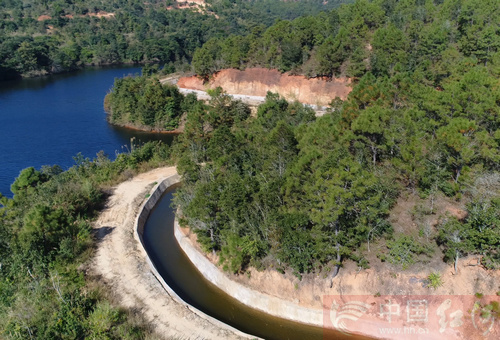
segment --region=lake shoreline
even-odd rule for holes
[[[5,78],[0,78],[0,83],[4,82],[20,80],[24,80],[48,77],[67,74],[75,73],[83,71],[87,69],[98,68],[111,68],[134,67],[141,67],[148,64],[154,65],[159,63],[157,62],[137,62],[127,61],[129,62],[107,63],[85,63],[75,68],[71,69],[55,70],[56,71],[38,70],[30,74],[21,74],[14,76],[9,76]]]
[[[167,130],[157,129],[150,127],[140,125],[128,124],[121,124],[110,122],[108,119],[108,123],[113,126],[119,127],[134,131],[140,131],[150,133],[154,133],[170,135],[178,135],[184,132],[182,129],[178,128],[174,130]]]
[[[154,140],[162,140],[167,142],[173,138],[167,134],[149,134],[138,131],[112,126],[106,121],[102,106],[104,96],[111,87],[115,78],[137,73],[140,69],[132,67],[114,67],[94,68],[90,67],[80,71],[43,77],[0,82],[0,100],[2,107],[0,114],[0,133],[8,143],[2,152],[2,171],[0,175],[0,192],[11,198],[10,186],[22,169],[32,166],[38,170],[44,165],[58,165],[65,170],[75,164],[73,157],[80,153],[86,158],[93,159],[101,150],[112,159],[119,153],[126,151],[122,146],[130,144],[130,139],[134,137],[144,143]]]

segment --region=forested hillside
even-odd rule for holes
[[[112,292],[107,291],[97,279],[85,275],[89,259],[93,256],[95,242],[92,222],[104,204],[111,185],[127,179],[137,172],[163,165],[169,160],[169,152],[166,146],[155,143],[150,143],[129,153],[118,155],[115,161],[111,161],[101,151],[94,160],[84,159],[80,154],[75,157],[75,165],[64,173],[59,166],[45,166],[38,170],[31,167],[21,171],[11,188],[15,196],[11,199],[0,196],[0,338],[5,339],[154,339],[152,332],[141,316],[119,307],[113,300]]]
[[[259,107],[256,119],[250,118],[242,103],[232,102],[224,95],[215,96],[208,108],[199,103],[189,111],[184,133],[179,136],[175,147],[178,167],[185,179],[175,201],[181,207],[185,222],[197,233],[199,242],[208,250],[218,251],[223,265],[231,271],[240,272],[250,264],[258,268],[272,267],[282,271],[291,267],[297,275],[313,271],[333,269],[347,259],[356,260],[361,267],[368,267],[369,243],[372,242],[372,254],[400,269],[406,269],[414,263],[436,257],[452,262],[461,257],[473,254],[482,255],[482,265],[491,269],[499,267],[500,218],[499,143],[498,121],[489,127],[478,120],[461,117],[429,117],[429,112],[406,100],[403,107],[393,106],[396,96],[401,95],[387,79],[378,80],[371,75],[362,79],[346,102],[335,107],[335,111],[315,120],[313,110],[302,107],[301,103],[290,104],[276,95],[269,94],[266,103]],[[418,224],[408,227],[405,233],[395,233],[388,216],[398,197],[414,195],[422,201],[413,213]],[[466,205],[468,217],[460,220],[434,208],[434,203],[447,196]],[[418,218],[429,214],[442,214],[437,225],[426,225]],[[422,85],[412,83],[406,85],[414,91]]]
[[[227,271],[242,273],[250,266],[294,272],[299,278],[306,273],[322,273],[322,278],[334,276],[346,260],[357,261],[359,268],[367,268],[372,261],[384,261],[397,272],[436,258],[452,263],[468,255],[477,254],[483,269],[500,269],[500,13],[497,0],[373,0],[360,0],[336,10],[276,23],[265,29],[278,14],[237,20],[238,5],[258,8],[258,2],[214,3],[213,10],[219,17],[187,11],[165,11],[158,3],[112,2],[83,8],[78,2],[61,4],[58,11],[50,12],[58,2],[4,2],[0,55],[2,77],[50,72],[55,68],[70,69],[88,63],[155,60],[176,65],[194,54],[193,65],[202,78],[224,67],[261,66],[326,78],[342,75],[353,77],[353,89],[346,101],[334,100],[326,115],[316,118],[312,110],[298,103],[289,103],[271,92],[252,118],[249,107],[216,90],[207,104],[179,94],[175,88],[161,85],[153,76],[118,80],[108,103],[119,122],[133,121],[165,129],[175,127],[181,114],[186,116],[184,131],[170,149],[152,143],[110,161],[101,154],[92,162],[76,156],[76,165],[65,173],[57,167],[23,170],[12,186],[14,199],[0,198],[0,337],[20,339],[79,338],[144,339],[149,330],[125,311],[114,307],[78,268],[91,256],[93,240],[90,223],[104,201],[107,187],[139,170],[168,162],[175,163],[184,180],[174,199],[184,215],[181,222],[191,226],[205,250],[216,252]],[[400,200],[416,200],[413,223],[397,230],[390,215]],[[435,209],[443,199],[466,208],[462,218]],[[96,18],[85,14],[100,11],[114,12],[114,18]],[[436,214],[436,224],[426,224],[423,217]],[[59,19],[46,22],[35,20],[42,14]],[[270,0],[268,6],[286,6]]]
[[[369,243],[383,236],[382,247],[376,250],[378,258],[404,269],[416,262],[438,256],[451,262],[470,254],[479,254],[486,269],[500,267],[500,82],[500,8],[495,0],[474,1],[468,0],[424,1],[359,0],[337,10],[277,23],[265,31],[223,39],[213,38],[195,52],[193,64],[200,75],[206,77],[219,69],[229,67],[266,66],[314,76],[336,77],[343,74],[355,78],[353,90],[345,102],[332,101],[331,113],[315,120],[313,113],[297,104],[289,104],[273,94],[258,110],[258,117],[247,121],[215,120],[210,111],[192,113],[177,147],[179,168],[185,177],[185,183],[177,196],[177,204],[182,208],[187,224],[196,231],[199,240],[206,249],[219,251],[222,263],[235,273],[244,270],[248,264],[258,267],[293,268],[296,274],[330,268],[335,273],[345,259],[354,259],[362,267],[368,266]],[[434,202],[447,196],[466,206],[467,217],[461,220],[441,212],[442,216],[434,226],[416,218],[414,227],[406,226],[404,232],[395,233],[388,216],[398,197],[414,195],[422,202],[414,217],[436,214]],[[227,116],[225,108],[215,110],[223,117]]]
[[[170,69],[184,65],[190,61],[195,50],[212,37],[224,37],[234,34],[242,34],[248,31],[262,31],[277,19],[292,19],[301,15],[318,13],[319,11],[336,7],[345,0],[333,0],[324,4],[319,0],[306,0],[294,2],[286,2],[270,0],[255,0],[249,1],[237,0],[223,1],[217,0],[207,1],[208,5],[203,10],[191,9],[172,9],[173,0],[144,2],[135,0],[127,1],[115,0],[111,1],[93,0],[58,1],[34,0],[25,1],[17,0],[0,1],[0,80],[22,76],[33,76],[73,70],[87,64],[100,65],[127,63],[157,62],[169,65]]]
[[[112,91],[106,95],[104,105],[105,109],[108,113],[108,121],[113,124],[127,126],[131,125],[145,129],[151,129],[163,131],[169,131],[177,129],[181,115],[189,109],[191,97],[186,98],[181,94],[176,86],[170,85],[161,85],[158,79],[145,76],[137,76],[115,80]]]
[[[435,83],[460,73],[466,65],[482,65],[497,73],[499,68],[488,64],[498,60],[498,50],[500,46],[499,24],[500,20],[500,9],[496,0],[399,0],[356,1],[354,5],[345,5],[336,10],[314,16],[301,17],[291,21],[283,20],[263,31],[255,31],[243,36],[237,35],[225,38],[213,37],[194,55],[193,64],[198,75],[207,76],[220,69],[259,66],[294,72],[313,77],[320,76],[333,77],[341,75],[352,77],[361,77],[369,71],[377,77],[392,76],[406,72],[422,71],[425,78]]]

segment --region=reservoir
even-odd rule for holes
[[[130,148],[130,139],[135,136],[137,141],[162,140],[170,143],[172,135],[146,133],[112,126],[107,123],[103,105],[104,96],[111,88],[115,78],[141,73],[138,67],[118,67],[116,68],[88,68],[78,72],[39,78],[0,82],[0,135],[2,140],[0,158],[0,193],[11,198],[10,186],[21,170],[32,165],[38,170],[42,165],[50,165],[59,164],[64,170],[75,164],[72,158],[81,152],[84,157],[93,158],[102,149],[113,160],[116,152],[123,152]]]

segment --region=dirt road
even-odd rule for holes
[[[139,175],[128,181],[122,183],[116,187],[108,201],[106,209],[102,212],[94,227],[98,237],[97,249],[95,257],[91,264],[92,274],[100,278],[116,296],[122,305],[140,312],[154,327],[160,338],[205,339],[240,339],[237,335],[216,326],[192,312],[172,299],[153,275],[139,244],[134,237],[134,226],[139,207],[155,183],[176,173],[175,167],[168,167],[153,170]]]
[[[256,107],[265,102],[266,97],[262,96],[258,96],[239,94],[229,94],[235,100],[240,100],[245,103],[251,106]],[[205,91],[193,89],[179,87],[179,92],[185,95],[192,93],[196,94],[197,98],[205,101],[210,99],[210,95]],[[316,112],[316,116],[319,117],[325,114],[327,107],[309,104],[303,104],[312,108]],[[177,85],[178,76],[173,76],[159,80],[163,84]]]

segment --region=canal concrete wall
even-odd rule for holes
[[[258,292],[228,278],[225,273],[216,266],[200,252],[190,239],[181,232],[177,217],[174,223],[174,234],[181,248],[192,262],[207,280],[214,284],[227,294],[248,306],[257,309],[274,316],[294,321],[321,327],[323,326],[323,310],[311,309],[300,306],[292,302]],[[137,215],[135,232],[135,236],[142,246],[145,255],[153,273],[168,293],[178,302],[185,305],[194,312],[225,328],[229,328],[241,335],[245,334],[209,316],[184,302],[168,285],[161,276],[145,250],[143,239],[144,226],[151,212],[162,197],[163,193],[180,182],[180,176],[177,174],[159,181],[152,190],[149,197],[140,207]]]
[[[307,308],[290,301],[256,291],[230,279],[227,275],[211,262],[196,246],[191,239],[182,233],[177,219],[174,221],[174,235],[181,248],[205,278],[229,295],[249,307],[257,309],[276,317],[320,327],[325,326],[324,310]],[[180,183],[181,177],[177,174],[159,181],[152,190],[147,200],[141,205],[137,214],[134,236],[141,245],[141,250],[146,258],[152,272],[170,296],[179,303],[183,305],[196,314],[223,329],[229,330],[244,338],[259,339],[259,338],[242,332],[206,314],[183,301],[166,283],[151,260],[144,247],[143,238],[144,227],[151,212],[162,197],[163,193]],[[354,334],[369,334],[373,337],[372,330],[377,325],[370,321],[359,324],[359,330]]]
[[[247,306],[257,309],[274,316],[294,321],[308,324],[320,327],[324,326],[324,319],[323,310],[306,308],[290,301],[285,300],[256,291],[230,279],[230,278],[202,254],[189,238],[183,234],[176,218],[174,225],[174,234],[180,246],[191,261],[198,269],[207,280],[214,284],[226,293]]]
[[[147,260],[153,274],[171,297],[179,304],[183,305],[194,313],[222,329],[228,330],[244,338],[253,339],[259,339],[259,338],[242,332],[206,314],[183,301],[171,288],[165,281],[150,258],[145,248],[143,237],[144,227],[151,212],[162,197],[163,193],[172,188],[180,183],[180,176],[176,174],[159,181],[152,189],[147,200],[141,205],[138,211],[135,224],[134,237],[143,247],[139,247]]]

